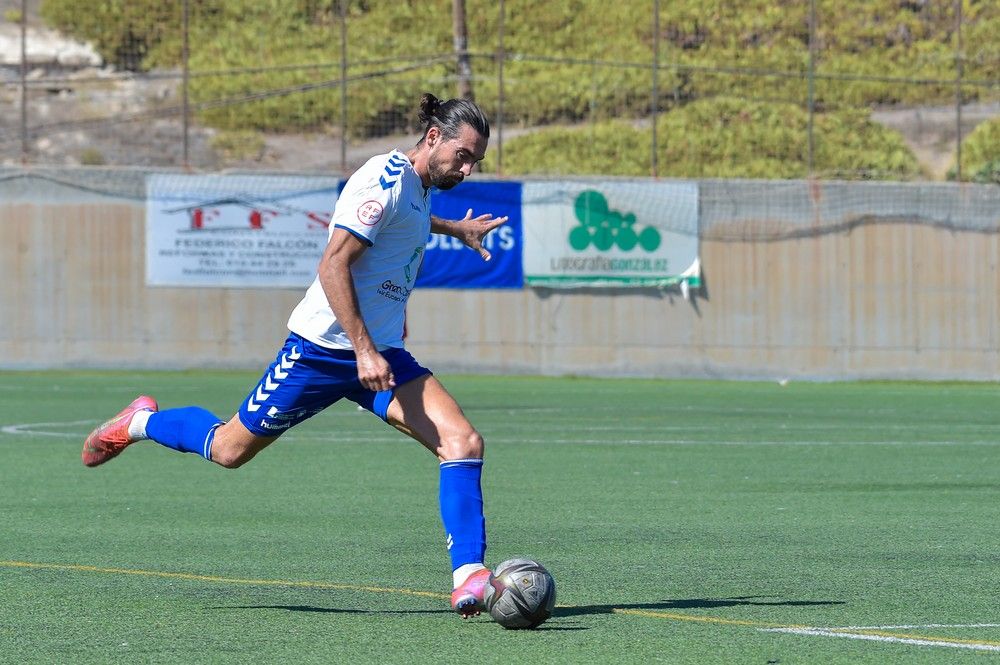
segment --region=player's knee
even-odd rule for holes
[[[238,468],[254,457],[251,451],[232,446],[213,446],[212,453],[212,461],[219,465],[229,469],[233,469]]]
[[[212,457],[212,461],[225,468],[232,469],[238,468],[244,464],[247,460],[242,456],[229,453],[217,453],[213,450]]]
[[[468,459],[481,459],[484,455],[485,443],[481,435],[474,428],[466,432],[459,433],[442,440],[438,456],[443,460]]]

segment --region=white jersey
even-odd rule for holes
[[[430,233],[430,197],[406,155],[396,149],[388,154],[373,157],[349,179],[337,202],[330,225],[330,236],[338,227],[351,233],[370,246],[351,267],[351,271],[363,321],[379,350],[403,346],[403,332],[406,302],[412,290]],[[303,298],[290,315],[287,328],[314,343],[330,349],[353,349],[351,341],[335,317],[317,276]]]

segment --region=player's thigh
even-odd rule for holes
[[[455,399],[433,375],[427,374],[397,387],[387,410],[387,422],[418,441],[440,459],[480,458],[483,454],[483,440],[469,421]]]
[[[217,431],[212,446],[212,460],[227,467],[239,466],[252,458],[286,431],[323,410],[357,387],[357,370],[354,354],[322,348],[291,332],[284,345],[257,384],[250,389],[236,416]]]

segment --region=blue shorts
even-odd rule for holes
[[[291,332],[284,346],[258,384],[254,387],[241,406],[239,412],[240,421],[252,432],[260,436],[278,436],[293,426],[318,413],[342,398],[348,399],[386,420],[386,413],[394,391],[375,392],[362,387],[358,378],[356,357],[353,350],[332,350],[317,345]],[[381,352],[391,367],[397,387],[432,372],[419,365],[409,352],[401,348],[391,348]]]

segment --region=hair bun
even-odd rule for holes
[[[430,93],[424,93],[421,98],[419,119],[420,123],[426,125],[437,113],[441,106],[442,102],[434,95]]]

